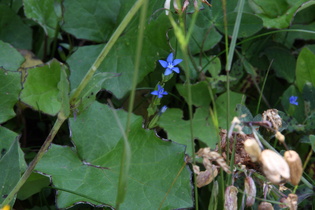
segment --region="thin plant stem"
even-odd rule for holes
[[[229,114],[230,112],[230,80],[229,75],[231,68],[231,66],[233,59],[235,48],[240,26],[242,16],[244,5],[244,0],[240,0],[238,4],[238,8],[237,15],[233,30],[231,44],[230,42],[230,47],[228,53],[226,66],[227,86],[227,130],[229,130],[230,118]],[[224,16],[225,34],[226,40],[228,35],[227,26],[226,8],[224,8],[225,15]],[[228,135],[227,138],[227,151],[229,151],[229,147],[230,147],[229,142]],[[229,179],[228,184],[231,184],[232,176],[233,175],[229,175]],[[225,7],[226,5],[226,0],[223,0]],[[229,161],[229,152],[227,154],[227,158]],[[234,138],[234,142],[233,146],[234,147],[236,143],[235,142],[236,141]],[[233,166],[233,161],[232,159],[230,165]],[[234,151],[235,153],[234,148],[233,148],[233,153]],[[228,44],[227,42],[226,45]]]
[[[93,76],[96,71],[99,67],[119,37],[125,29],[131,20],[133,16],[137,13],[139,9],[145,0],[138,0],[129,11],[120,24],[113,34],[110,38],[108,42],[104,47],[99,55],[93,64],[88,71],[79,85],[74,91],[71,97],[70,102],[71,106],[73,107],[78,99],[79,96],[82,91],[86,86]]]
[[[116,206],[115,204],[117,210],[119,209],[120,205],[124,200],[126,195],[127,183],[128,172],[130,167],[131,159],[131,150],[130,145],[128,139],[130,128],[130,124],[134,101],[137,82],[141,56],[143,41],[144,28],[148,4],[148,0],[144,0],[142,6],[140,18],[139,29],[137,44],[136,56],[135,67],[132,83],[132,88],[130,98],[125,132],[115,110],[112,110],[118,125],[123,135],[124,143],[124,149],[122,153],[121,164],[119,176],[117,196],[116,201]]]
[[[228,59],[228,53],[227,53],[229,50],[228,33],[228,29],[227,24],[228,26],[226,7],[226,0],[221,0],[222,2],[222,8],[224,16],[224,20],[223,18],[224,24],[224,31],[225,37],[224,35],[225,43],[225,55],[227,61]],[[220,183],[221,199],[223,200],[225,196],[224,197],[225,189],[224,173],[222,168],[220,171]],[[227,114],[229,110],[229,79],[227,78]],[[227,151],[229,151],[230,142],[229,141],[228,136],[226,140],[227,142]],[[227,156],[226,160],[229,160],[229,152],[227,152]],[[227,127],[229,124],[228,114],[227,115]],[[229,76],[229,72],[226,68],[227,77],[228,77]]]
[[[256,111],[256,116],[259,112],[259,111],[261,100],[263,96],[263,93],[267,79],[271,68],[271,66],[273,62],[274,61],[272,61],[269,66],[265,77],[263,83],[260,93],[258,100]]]
[[[198,10],[195,10],[195,11],[192,16],[189,29],[187,35],[185,32],[185,22],[183,18],[183,12],[179,12],[179,27],[177,24],[170,13],[169,17],[170,21],[174,29],[175,34],[179,43],[181,49],[183,53],[184,58],[185,70],[186,82],[187,86],[188,106],[189,113],[190,129],[191,140],[192,158],[192,163],[195,164],[196,162],[194,152],[195,154],[194,142],[193,123],[192,118],[193,120],[192,101],[192,96],[190,84],[190,71],[188,62],[189,58],[188,53],[188,45],[189,39],[198,16]],[[197,210],[199,209],[198,198],[198,192],[196,180],[196,175],[197,174],[193,173],[194,179],[194,183],[195,205],[195,209]],[[179,1],[176,2],[179,4]]]
[[[133,76],[132,85],[130,96],[128,109],[128,113],[126,127],[126,133],[128,137],[131,115],[133,110],[135,95],[138,77],[139,70],[141,57],[143,42],[144,32],[146,15],[147,13],[148,1],[146,0],[144,0],[143,5],[141,11],[140,21],[139,26],[139,30],[137,42],[136,56],[135,63],[135,67]]]
[[[1,205],[2,206],[8,205],[14,198],[15,196],[26,181],[32,173],[34,169],[37,164],[41,159],[47,150],[54,138],[61,126],[67,118],[61,114],[58,114],[58,117],[54,125],[46,139],[42,146],[35,157],[26,170],[18,182],[5,199]]]
[[[116,200],[115,209],[119,209],[121,203],[123,203],[125,197],[126,191],[128,172],[128,168],[129,170],[131,160],[130,159],[131,155],[131,151],[130,146],[127,135],[123,126],[116,112],[110,99],[107,100],[111,108],[112,112],[122,135],[124,142],[124,147],[122,152],[122,156],[120,165],[121,165],[120,169],[118,185],[118,188]]]

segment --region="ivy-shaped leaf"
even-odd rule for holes
[[[57,204],[58,208],[66,208],[78,202],[86,202],[98,205],[105,205],[114,207],[116,199],[118,182],[123,144],[122,136],[116,122],[112,112],[108,106],[95,102],[90,106],[80,115],[75,119],[70,118],[70,128],[73,136],[72,140],[76,147],[74,148],[53,145],[36,167],[37,170],[51,176],[53,184],[58,188],[68,190],[66,191],[58,190],[57,199]],[[190,182],[190,173],[184,161],[184,147],[170,141],[164,141],[156,137],[155,132],[142,129],[142,118],[133,116],[131,120],[131,124],[129,136],[129,140],[131,148],[131,165],[128,175],[127,194],[124,202],[119,209],[166,209],[189,208],[193,206],[192,195],[192,190]],[[126,122],[127,114],[122,110],[116,111],[123,126]]]

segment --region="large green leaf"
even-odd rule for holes
[[[259,16],[263,21],[263,25],[268,28],[278,28],[280,29],[285,28],[289,26],[295,14],[298,10],[301,5],[302,5],[309,0],[302,0],[294,1],[290,2],[290,4],[285,0],[276,0],[278,1],[270,0],[249,0],[250,4],[253,10],[255,10],[257,16]]]
[[[191,139],[190,124],[189,120],[183,120],[183,112],[179,109],[169,108],[161,117],[158,123],[160,127],[164,128],[167,134],[168,139],[187,146],[186,153],[192,156]],[[208,108],[198,108],[195,112],[192,120],[193,126],[193,138],[202,141],[207,144],[208,147],[214,148],[218,140],[218,136],[216,136],[216,130],[213,123]]]
[[[243,13],[240,25],[238,37],[240,38],[243,37],[248,37],[253,35],[263,28],[263,23],[261,19],[253,14]],[[228,35],[231,36],[233,32],[236,19],[237,15],[237,12],[234,12],[227,14],[227,18],[228,24],[227,23],[228,31]],[[223,34],[224,32],[224,16],[221,16],[217,21],[215,25]]]
[[[232,121],[235,116],[238,116],[236,108],[237,108],[237,104],[242,104],[243,100],[244,102],[245,100],[244,96],[245,95],[233,92],[230,92],[229,98],[230,96],[230,102],[228,105],[227,94],[226,92],[222,94],[215,100],[216,104],[218,119],[220,127],[226,129],[227,127],[227,117],[229,116],[230,121]],[[229,106],[229,107],[230,112],[228,113],[227,107]]]
[[[207,144],[208,147],[214,148],[218,141],[217,130],[214,125],[213,120],[218,121],[220,128],[227,129],[227,115],[229,115],[231,121],[235,115],[237,116],[236,108],[237,104],[241,103],[243,98],[242,94],[231,92],[230,95],[230,113],[227,113],[227,93],[220,95],[215,101],[218,119],[213,119],[214,116],[211,115],[207,106],[200,108],[196,109],[192,120],[193,128],[193,138],[200,140]],[[186,152],[190,155],[192,155],[191,141],[190,122],[189,120],[183,120],[183,112],[179,109],[168,109],[161,117],[158,123],[166,132],[168,136],[171,140],[187,146]]]
[[[0,126],[0,149],[1,153],[0,155],[0,159],[7,153],[10,147],[13,143],[15,140],[19,139],[19,135],[16,133],[2,126]],[[21,171],[23,171],[25,170],[27,166],[25,161],[24,158],[24,153],[20,147],[18,147],[19,157],[19,162]]]
[[[132,78],[134,69],[135,55],[135,51],[137,43],[138,32],[136,27],[126,33],[125,35],[118,39],[111,52],[107,56],[97,71],[102,72],[109,72],[122,74],[119,77],[111,79],[104,83],[103,88],[110,90],[117,98],[121,98],[129,91],[132,86]],[[169,26],[169,22],[165,16],[160,16],[157,20],[152,20],[146,27],[144,33],[143,48],[142,52],[143,56],[141,59],[140,68],[138,79],[139,82],[149,73],[155,69],[156,61],[159,59],[165,59],[169,53],[166,51],[168,48],[165,33]],[[71,70],[70,80],[72,89],[76,88],[101,51],[104,45],[98,45],[94,46],[90,46],[80,47],[67,61]]]
[[[214,25],[211,21],[209,15],[209,9],[208,7],[204,10],[200,11],[193,29],[189,44],[189,48],[191,53],[194,54],[201,53],[201,52],[210,50],[213,47],[221,40],[222,36],[216,29]],[[189,25],[191,20],[190,16],[189,16],[187,24]]]
[[[36,173],[32,173],[23,186],[22,186],[17,195],[17,198],[21,200],[24,200],[37,193],[41,191],[44,187],[48,187],[50,183],[50,182],[49,178],[40,174]]]
[[[315,55],[311,50],[306,47],[304,48],[303,48],[299,55],[297,60],[296,71],[296,84],[300,92],[302,92],[304,85],[308,82],[310,82],[314,87],[315,85],[315,70],[314,72],[315,66]]]
[[[22,1],[23,0],[2,0],[0,3],[1,4],[3,4],[10,7],[13,11],[17,13],[19,9],[23,6]]]
[[[282,47],[274,46],[275,47],[270,47],[266,49],[265,50],[266,55],[272,64],[272,66],[277,76],[286,80],[290,83],[293,83],[295,78],[295,70],[296,62],[295,58],[290,52],[288,49]]]
[[[61,71],[65,71],[66,66],[62,64],[55,60],[54,60],[45,65],[28,69],[27,74],[26,80],[23,84],[24,87],[21,93],[21,101],[27,104],[36,110],[39,110],[45,113],[52,115],[56,115],[60,110],[65,101],[62,97],[65,96],[67,84],[61,84],[60,82],[68,83],[67,79],[60,79]],[[63,93],[58,91],[64,91]],[[66,107],[63,108],[67,109]]]
[[[24,8],[25,14],[28,18],[32,19],[40,24],[43,28],[46,34],[50,37],[54,37],[56,29],[57,29],[59,18],[61,18],[61,12],[60,14],[61,7],[60,0],[59,1],[51,0],[45,0],[45,2],[44,3],[40,1],[34,0],[24,0]]]
[[[83,111],[85,109],[96,100],[96,96],[99,91],[100,91],[103,84],[105,80],[115,77],[116,75],[110,73],[104,72],[102,73],[96,73],[89,82],[78,97],[79,102],[78,107],[76,107],[79,112]]]
[[[9,149],[5,154],[0,160],[0,169],[1,167],[0,174],[0,187],[1,185],[0,192],[1,195],[0,199],[1,203],[10,192],[19,180],[21,175],[19,160],[19,155],[18,148],[19,150],[18,144],[18,140],[14,140],[12,144]],[[11,206],[14,202],[14,199],[11,204]]]
[[[76,150],[74,148],[52,145],[50,149],[36,167],[35,169],[51,176],[55,187],[67,190],[69,192],[58,190],[57,203],[58,208],[66,208],[78,202],[88,202],[97,205],[105,204],[114,207],[116,199],[119,173],[121,160],[121,155],[123,151],[123,140],[113,114],[109,107],[95,102],[80,115],[75,119],[70,119],[70,128],[73,136],[73,140]],[[125,200],[119,209],[164,209],[189,208],[193,206],[192,197],[192,190],[190,182],[190,173],[184,162],[184,147],[170,141],[164,141],[156,137],[155,132],[142,129],[142,118],[133,116],[131,122],[129,137],[132,155]],[[127,114],[122,110],[116,111],[123,126],[126,122]]]
[[[72,34],[76,37],[80,39],[85,39],[99,42],[103,42],[107,41],[109,37],[118,25],[117,21],[117,17],[120,11],[121,4],[119,0],[111,1],[110,0],[104,1],[97,1],[75,0],[65,0],[64,3],[64,24],[62,27],[65,31]]]
[[[11,44],[15,47],[21,49],[31,49],[32,43],[32,32],[30,28],[22,22],[21,18],[8,6],[6,5],[0,4],[0,35],[0,39],[5,42],[7,42]]]
[[[192,97],[192,104],[196,106],[201,106],[208,107],[210,103],[211,99],[209,91],[212,91],[210,87],[209,86],[208,82],[204,81],[198,83],[190,85]],[[181,96],[183,96],[187,103],[188,103],[187,85],[179,84],[177,84],[176,87],[179,92]]]
[[[2,123],[10,119],[15,116],[14,107],[14,106],[18,101],[18,97],[22,87],[21,86],[21,74],[18,72],[13,72],[4,70],[0,68],[0,99],[1,97],[0,104],[1,109],[0,116],[0,123]]]
[[[24,61],[24,57],[15,49],[9,44],[7,43],[5,43],[0,40],[0,66],[7,70],[16,71]]]

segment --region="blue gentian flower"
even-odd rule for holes
[[[181,61],[182,63],[182,59],[177,59],[173,60],[173,53],[170,53],[166,60],[167,61],[161,60],[159,60],[159,61],[162,66],[162,67],[166,69],[164,73],[165,76],[170,75],[173,71],[177,73],[179,73],[179,68],[174,66],[178,65]]]
[[[298,105],[297,99],[299,98],[296,96],[292,96],[289,98],[290,104],[297,105]]]
[[[168,107],[165,105],[160,109],[160,114],[162,114],[166,111]]]
[[[158,90],[152,91],[151,93],[152,95],[156,95],[158,98],[162,98],[164,94],[165,95],[169,95],[168,94],[165,90],[164,92],[164,88],[162,88],[159,84],[158,86]]]

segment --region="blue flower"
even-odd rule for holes
[[[159,61],[162,66],[162,67],[166,69],[164,73],[165,76],[170,75],[173,71],[177,73],[179,73],[179,68],[174,66],[178,65],[181,61],[182,63],[182,59],[177,59],[173,60],[173,53],[170,53],[166,60],[167,61],[161,60],[159,60]]]
[[[297,99],[299,98],[296,96],[292,96],[289,98],[290,104],[297,105],[298,105]]]
[[[165,105],[160,109],[159,113],[160,111],[160,114],[162,114],[166,111],[168,107]]]
[[[154,95],[158,96],[158,98],[162,98],[164,94],[165,95],[169,95],[168,94],[165,90],[164,92],[164,88],[162,88],[159,84],[158,86],[158,90],[152,91],[151,94]]]

